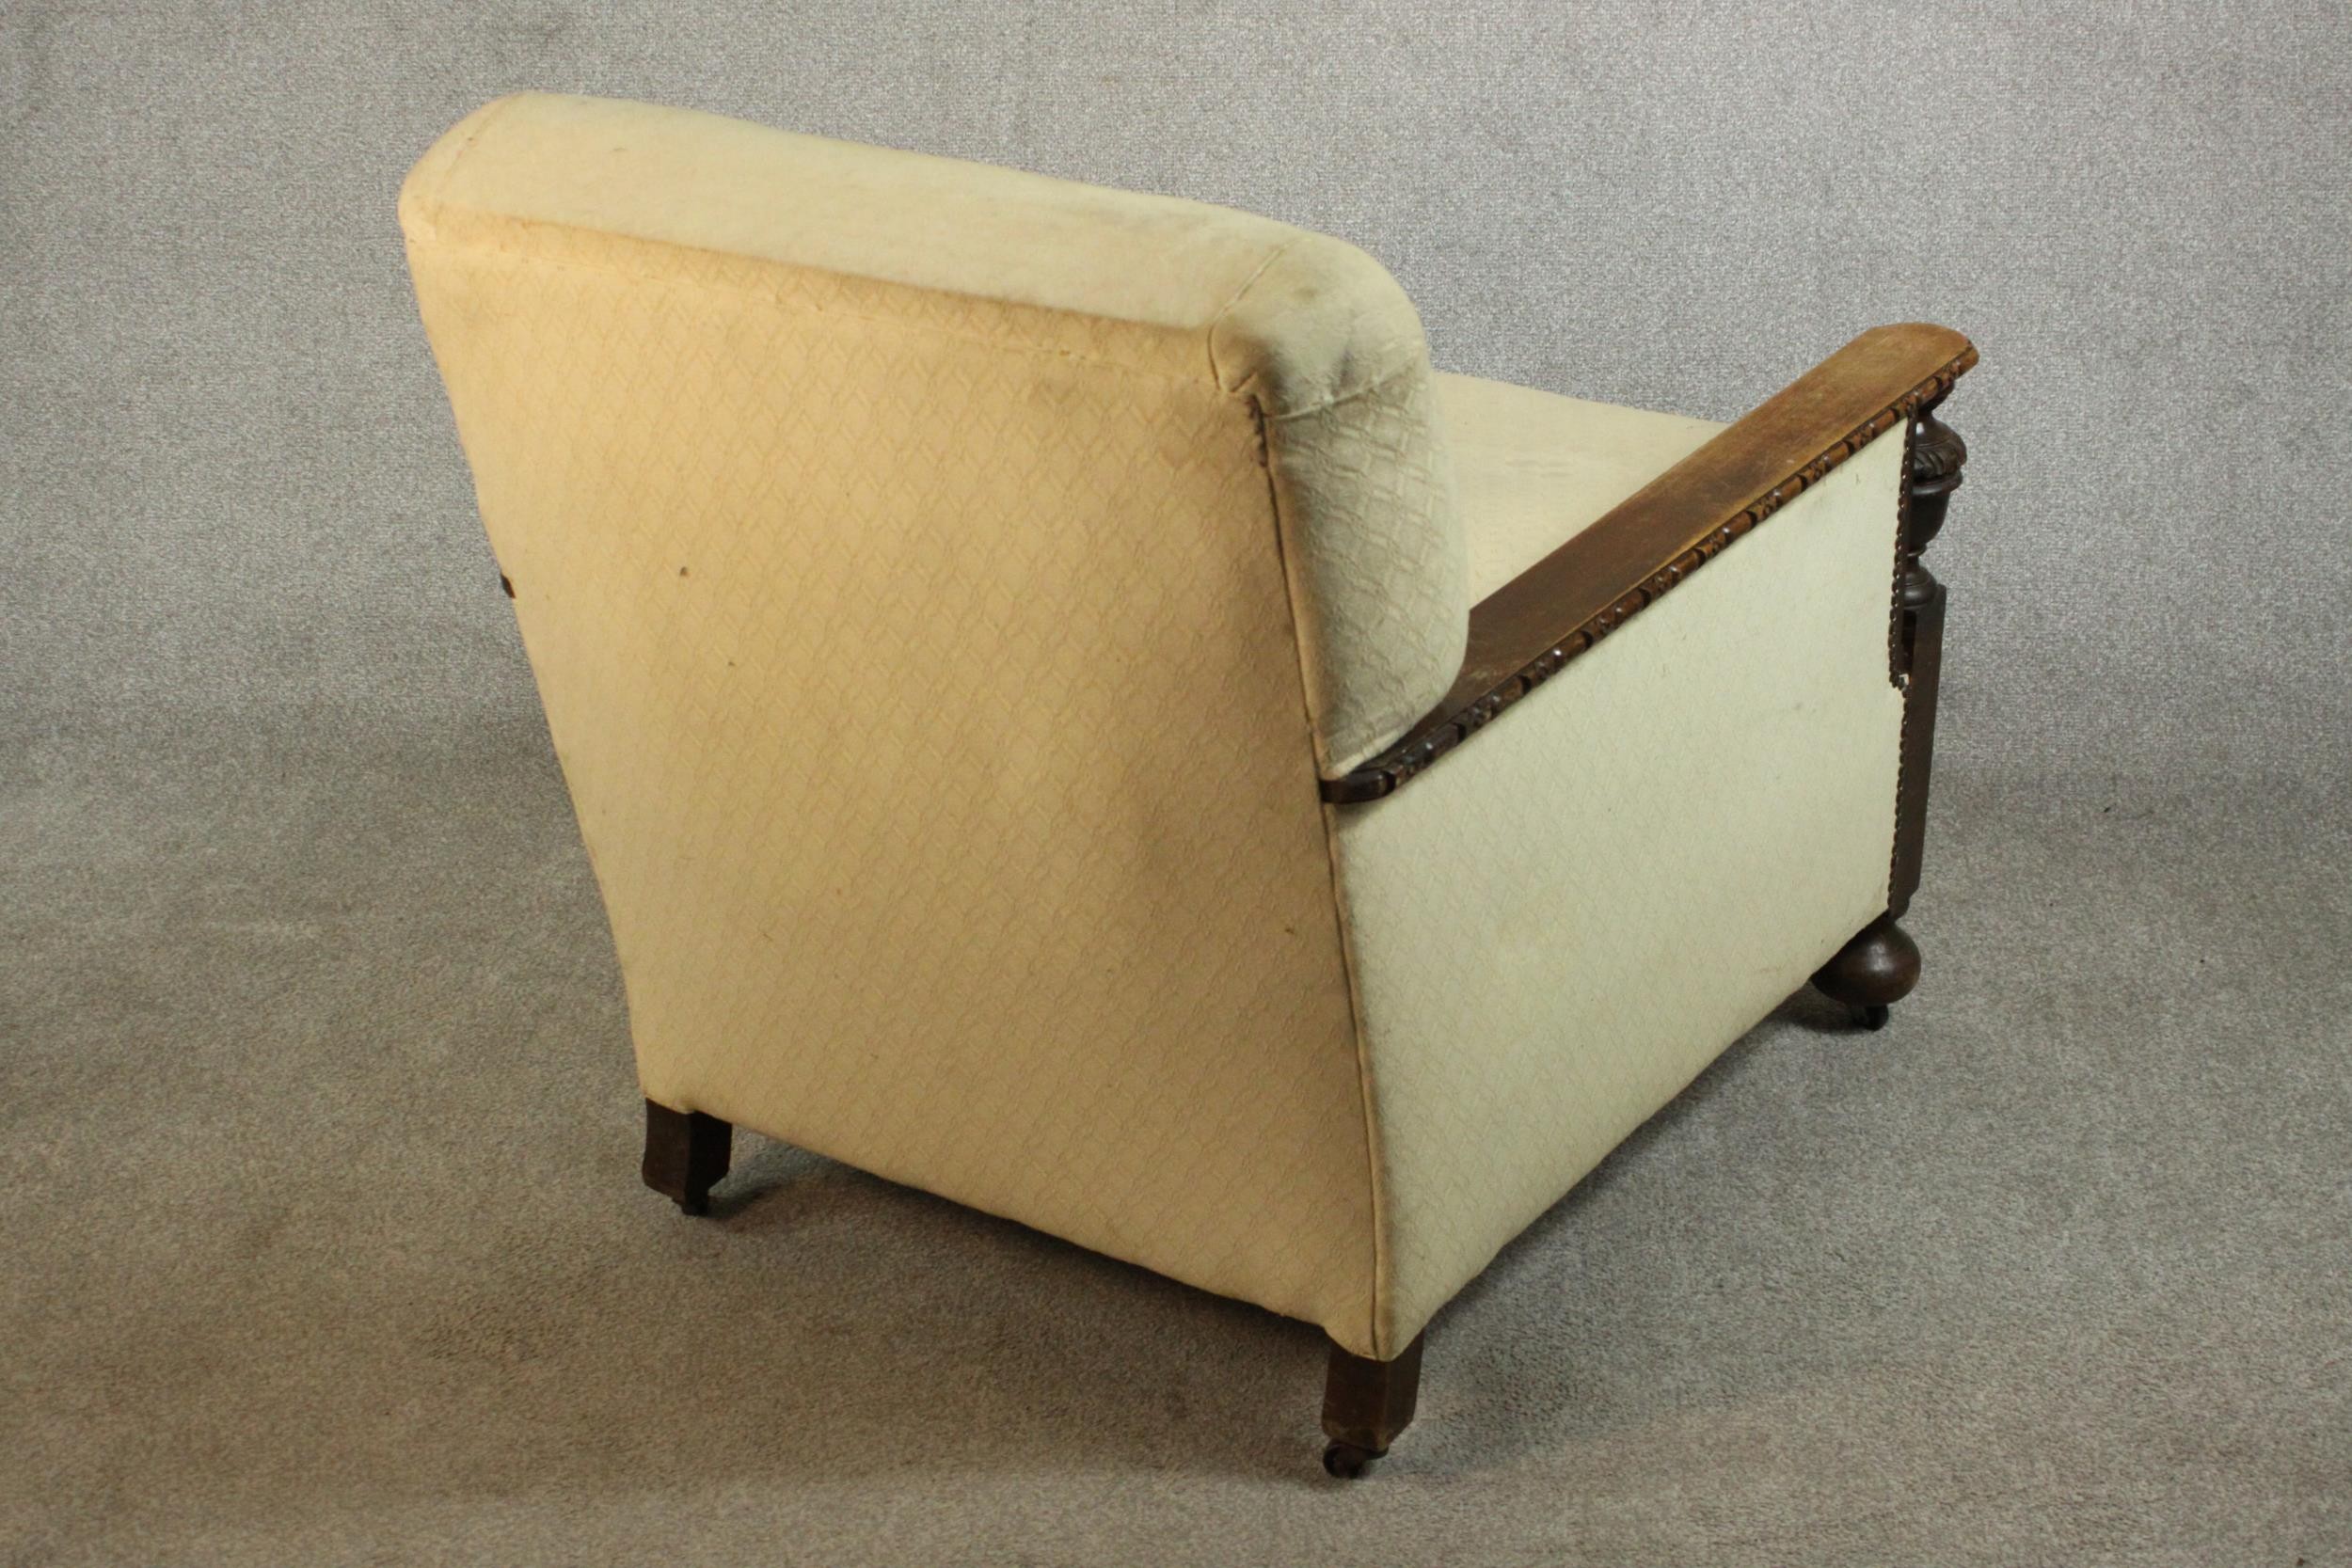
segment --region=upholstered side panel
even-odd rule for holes
[[[1383,1171],[1379,1354],[1397,1350],[1500,1248],[1885,906],[1902,698],[1889,679],[1889,616],[1902,435],[1881,438],[1391,798],[1332,809]]]
[[[675,242],[699,217],[586,229],[453,199],[427,160],[405,207],[419,296],[613,927],[645,1093],[672,1106],[704,1110],[1214,1291],[1318,1323],[1353,1349],[1372,1343],[1373,1187],[1360,1075],[1295,632],[1253,412],[1209,371],[1204,313],[1181,374],[1155,326],[1090,325],[1083,341],[1025,346],[1002,301],[905,300],[896,289]]]

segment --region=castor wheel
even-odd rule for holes
[[[1378,1452],[1345,1443],[1334,1442],[1327,1446],[1323,1454],[1323,1464],[1327,1473],[1337,1479],[1352,1480],[1360,1478],[1379,1456]]]
[[[1882,1004],[1858,1005],[1851,1009],[1852,1021],[1858,1027],[1874,1032],[1883,1029],[1890,1018],[1890,1008]]]

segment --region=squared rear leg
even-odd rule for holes
[[[642,1171],[646,1185],[675,1201],[683,1212],[694,1215],[707,1213],[709,1190],[725,1175],[730,1162],[732,1124],[701,1112],[681,1112],[646,1100],[646,1133]]]
[[[1323,1456],[1326,1471],[1338,1479],[1355,1479],[1387,1450],[1415,1415],[1424,1337],[1419,1335],[1397,1357],[1385,1361],[1358,1356],[1334,1343],[1330,1349],[1323,1414],[1324,1430],[1331,1440]]]

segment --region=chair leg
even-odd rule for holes
[[[1354,1479],[1362,1475],[1375,1459],[1380,1458],[1414,1418],[1425,1336],[1418,1336],[1397,1357],[1385,1361],[1358,1356],[1334,1343],[1330,1350],[1322,1423],[1331,1441],[1324,1455],[1324,1468],[1335,1478]]]
[[[1891,1005],[1908,994],[1918,982],[1922,959],[1915,942],[1898,924],[1919,884],[1933,748],[1947,592],[1921,558],[1944,526],[1951,495],[1961,486],[1967,452],[1963,440],[1934,416],[1932,406],[1919,410],[1908,429],[1903,508],[1890,652],[1904,698],[1888,911],[1848,942],[1812,979],[1817,989],[1847,1006],[1856,1024],[1874,1030],[1885,1025]]]
[[[1889,915],[1883,915],[1851,939],[1812,978],[1813,985],[1833,1000],[1845,1004],[1856,1024],[1873,1031],[1883,1027],[1887,1021],[1891,1005],[1908,994],[1916,986],[1921,971],[1921,955],[1915,942]]]
[[[692,1215],[707,1213],[709,1190],[725,1175],[730,1162],[731,1123],[701,1112],[681,1112],[646,1100],[646,1133],[642,1171],[645,1184],[675,1202],[683,1212]]]

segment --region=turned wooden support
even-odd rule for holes
[[[1336,1478],[1352,1479],[1361,1475],[1373,1461],[1383,1455],[1414,1417],[1424,1338],[1419,1335],[1397,1357],[1383,1361],[1355,1355],[1334,1343],[1330,1350],[1322,1423],[1331,1441],[1324,1455],[1325,1469]]]
[[[1897,586],[1897,666],[1905,687],[1896,831],[1888,911],[1890,918],[1900,919],[1919,883],[1932,757],[1947,592],[1921,558],[1943,526],[1952,493],[1961,486],[1967,451],[1959,435],[1935,418],[1932,405],[1921,412],[1910,426],[1907,466],[1908,485],[1900,546],[1901,564]]]
[[[681,1112],[646,1100],[646,1133],[642,1170],[645,1184],[675,1201],[682,1212],[693,1215],[707,1213],[709,1190],[725,1175],[731,1159],[731,1123],[701,1112]]]
[[[1891,635],[1893,670],[1904,691],[1888,910],[1851,939],[1813,978],[1815,987],[1846,1005],[1858,1023],[1875,1030],[1886,1022],[1890,1006],[1915,989],[1921,971],[1920,952],[1899,924],[1919,884],[1931,779],[1947,592],[1921,558],[1945,523],[1950,496],[1961,485],[1967,449],[1958,435],[1935,418],[1931,404],[1915,416],[1908,428],[1904,495]]]

